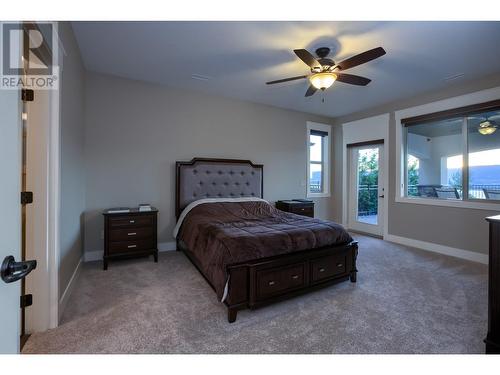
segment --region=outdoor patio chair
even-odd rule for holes
[[[500,200],[500,190],[492,190],[484,188],[483,187],[483,191],[486,199],[499,200]]]
[[[457,189],[453,187],[441,187],[439,188],[435,188],[435,191],[438,198],[443,199],[460,199],[460,196]]]
[[[418,185],[417,188],[418,196],[425,197],[437,197],[437,195],[435,189],[435,188],[439,188],[443,186],[441,185]]]

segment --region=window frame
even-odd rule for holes
[[[307,121],[306,126],[306,153],[307,157],[306,162],[306,197],[310,198],[319,197],[331,197],[330,188],[330,169],[331,147],[331,125]],[[322,162],[310,161],[310,136],[311,130],[321,131],[327,133],[322,142]],[[323,191],[319,193],[310,191],[310,167],[311,163],[316,164],[322,164],[322,177]]]
[[[483,200],[468,197],[468,147],[467,132],[463,128],[468,126],[466,116],[500,107],[500,87],[485,90],[402,110],[395,112],[396,134],[396,187],[395,202],[451,207],[479,209],[486,210],[500,210],[500,200]],[[463,199],[455,200],[433,199],[407,196],[407,156],[406,149],[407,145],[405,124],[437,120],[456,116],[464,116],[462,127],[463,145],[463,168],[462,173]]]

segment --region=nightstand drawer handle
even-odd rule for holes
[[[343,267],[343,263],[338,263],[337,266],[339,268]]]
[[[271,281],[267,284],[269,284],[269,286],[271,286],[275,285],[275,281]]]
[[[321,268],[320,267],[319,272],[324,272],[325,270],[325,268]]]
[[[300,277],[297,275],[292,275],[292,279],[297,279]]]
[[[133,223],[131,224],[135,223],[135,220],[130,220],[129,223]]]
[[[127,236],[133,236],[137,234],[136,232],[132,232],[127,234],[129,235]]]
[[[131,248],[135,248],[138,246],[136,245],[129,245],[126,247]]]

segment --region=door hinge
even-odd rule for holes
[[[21,193],[21,204],[29,204],[33,203],[33,192],[28,191],[24,191],[22,192]]]
[[[22,89],[22,101],[25,102],[29,102],[34,101],[34,90],[32,89]]]
[[[20,307],[23,308],[31,306],[33,303],[33,295],[31,294],[27,294],[25,295],[21,295],[20,298]]]

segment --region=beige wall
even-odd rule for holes
[[[84,101],[84,80],[85,72],[78,47],[70,23],[62,21],[59,25],[59,34],[65,51],[61,83],[61,145],[61,173],[60,192],[61,196],[60,207],[60,259],[59,282],[59,295],[63,294],[83,253],[83,241],[82,216],[85,209],[85,201],[84,148],[84,120]]]
[[[264,198],[271,200],[305,197],[306,163],[306,120],[329,124],[330,119],[318,116],[256,104],[159,86],[100,74],[88,73],[86,80],[85,116],[86,202],[85,225],[85,251],[96,251],[104,249],[101,234],[103,228],[102,209],[115,206],[134,206],[146,201],[159,208],[158,241],[163,242],[173,241],[172,230],[175,224],[174,210],[175,160],[189,160],[194,157],[214,157],[247,159],[264,164]],[[318,198],[316,206],[317,217],[331,218],[332,200],[328,198]],[[339,129],[333,129],[334,144],[338,142]]]
[[[85,251],[100,251],[103,247],[101,236],[103,224],[101,211],[107,207],[124,205],[131,206],[147,201],[159,208],[159,242],[172,242],[171,232],[175,223],[174,212],[174,164],[176,160],[188,160],[195,156],[239,158],[248,159],[265,165],[265,198],[272,201],[285,198],[304,197],[306,160],[305,137],[305,124],[307,120],[334,124],[332,148],[332,198],[316,199],[317,217],[342,221],[342,123],[390,112],[389,147],[389,217],[388,230],[389,234],[482,253],[487,253],[487,227],[483,217],[496,213],[491,211],[410,204],[395,202],[395,127],[394,111],[499,85],[500,76],[488,77],[473,83],[457,84],[447,89],[388,104],[383,106],[333,120],[312,115],[246,102],[180,90],[94,73],[87,73],[85,101],[85,148],[86,174]]]
[[[498,214],[498,211],[458,208],[401,203],[395,202],[396,156],[395,144],[396,140],[396,125],[394,111],[473,92],[492,87],[500,86],[500,74],[470,83],[458,84],[445,90],[435,92],[405,100],[395,102],[369,110],[335,119],[334,124],[340,124],[360,119],[385,113],[390,113],[389,134],[389,192],[389,214],[388,233],[393,235],[481,253],[488,253],[488,227],[484,219],[488,215]],[[337,149],[334,167],[341,168],[342,158]],[[342,200],[341,192],[335,195],[333,204]],[[341,178],[337,178],[334,182],[337,187],[341,182]],[[333,215],[338,220],[340,214],[337,209]]]

